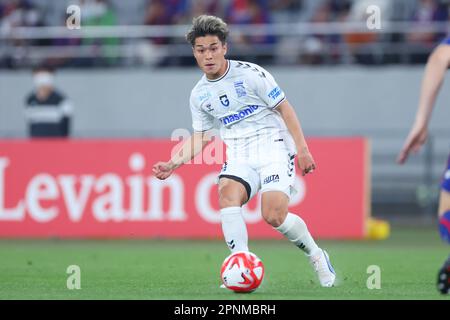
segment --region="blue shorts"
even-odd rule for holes
[[[441,186],[442,190],[449,192],[450,192],[450,155],[449,157],[446,170],[445,169],[444,175],[442,179],[442,183]]]

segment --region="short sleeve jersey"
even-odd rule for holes
[[[268,71],[253,63],[232,60],[228,60],[227,71],[219,78],[211,81],[204,75],[191,92],[190,103],[194,131],[204,131],[212,129],[217,123],[220,130],[220,135],[228,148],[241,149],[248,148],[250,144],[261,143],[273,137],[285,139],[285,144],[291,152],[296,152],[293,140],[280,114],[276,109],[286,98],[285,94]]]

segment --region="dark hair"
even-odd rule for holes
[[[194,18],[192,24],[192,26],[186,36],[186,40],[193,46],[195,45],[195,39],[198,37],[202,37],[208,35],[213,35],[218,37],[220,41],[224,44],[226,41],[229,31],[226,23],[220,18],[215,16],[205,15],[201,15]]]

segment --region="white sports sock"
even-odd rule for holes
[[[248,235],[246,225],[241,212],[241,207],[229,207],[220,210],[220,213],[222,225],[222,229],[226,242],[232,253],[240,251],[248,251]]]
[[[302,250],[308,255],[315,255],[320,249],[317,245],[309,232],[305,223],[299,216],[291,213],[288,213],[285,220],[279,227],[275,228],[298,247]]]

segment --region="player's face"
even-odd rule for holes
[[[193,51],[194,55],[199,66],[209,79],[214,79],[218,78],[224,74],[226,70],[227,66],[226,62],[225,55],[227,51],[227,46],[221,42],[217,36],[209,35],[202,37],[196,37]]]

